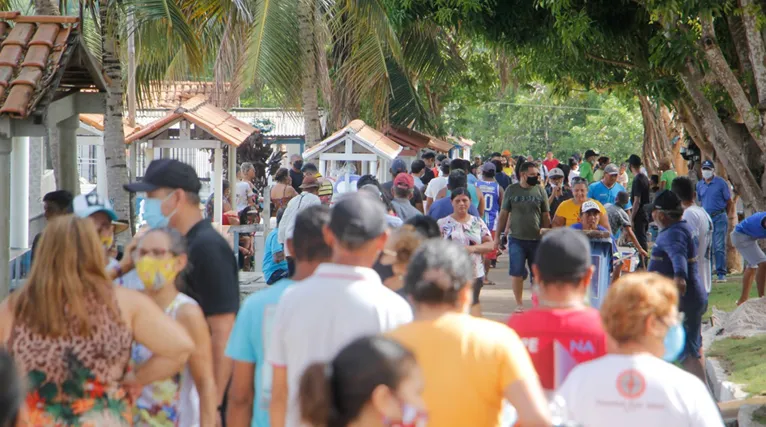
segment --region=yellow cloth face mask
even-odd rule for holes
[[[147,290],[158,290],[164,287],[166,283],[172,283],[177,274],[176,269],[176,258],[157,258],[149,256],[144,256],[136,262],[135,267],[138,275]]]

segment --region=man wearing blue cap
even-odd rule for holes
[[[729,184],[722,178],[715,175],[715,166],[712,161],[707,160],[702,163],[702,180],[697,183],[696,191],[703,208],[710,216],[713,222],[713,249],[717,278],[717,282],[723,282],[727,273],[726,252],[726,238],[728,230],[728,214],[735,208],[731,198]]]

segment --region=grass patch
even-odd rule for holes
[[[742,279],[740,275],[731,277],[725,283],[713,283],[711,292],[708,301],[708,310],[703,316],[703,321],[707,321],[710,317],[712,313],[712,307],[715,307],[719,310],[730,312],[736,308],[736,302],[739,298],[741,293],[741,281]],[[757,292],[755,283],[753,283],[750,294],[750,298],[757,298]]]
[[[763,356],[766,346],[766,336],[762,335],[743,339],[727,338],[714,342],[711,349],[706,352],[706,356],[713,357],[720,359],[729,374],[729,378],[732,382],[744,385],[744,390],[753,395],[763,394],[766,389],[766,360]]]

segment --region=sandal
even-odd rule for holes
[[[525,311],[524,307],[522,305],[518,305],[514,311],[515,315],[516,314],[524,313]]]
[[[496,284],[495,282],[485,279],[483,283],[484,286],[495,286]]]

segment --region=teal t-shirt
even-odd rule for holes
[[[266,427],[270,426],[269,413],[269,407],[271,396],[272,367],[266,360],[266,347],[270,340],[270,334],[273,327],[272,321],[278,304],[283,294],[294,281],[290,279],[282,279],[265,289],[251,295],[247,298],[239,311],[225,351],[226,356],[236,361],[256,364],[254,381],[255,389],[251,427]]]

